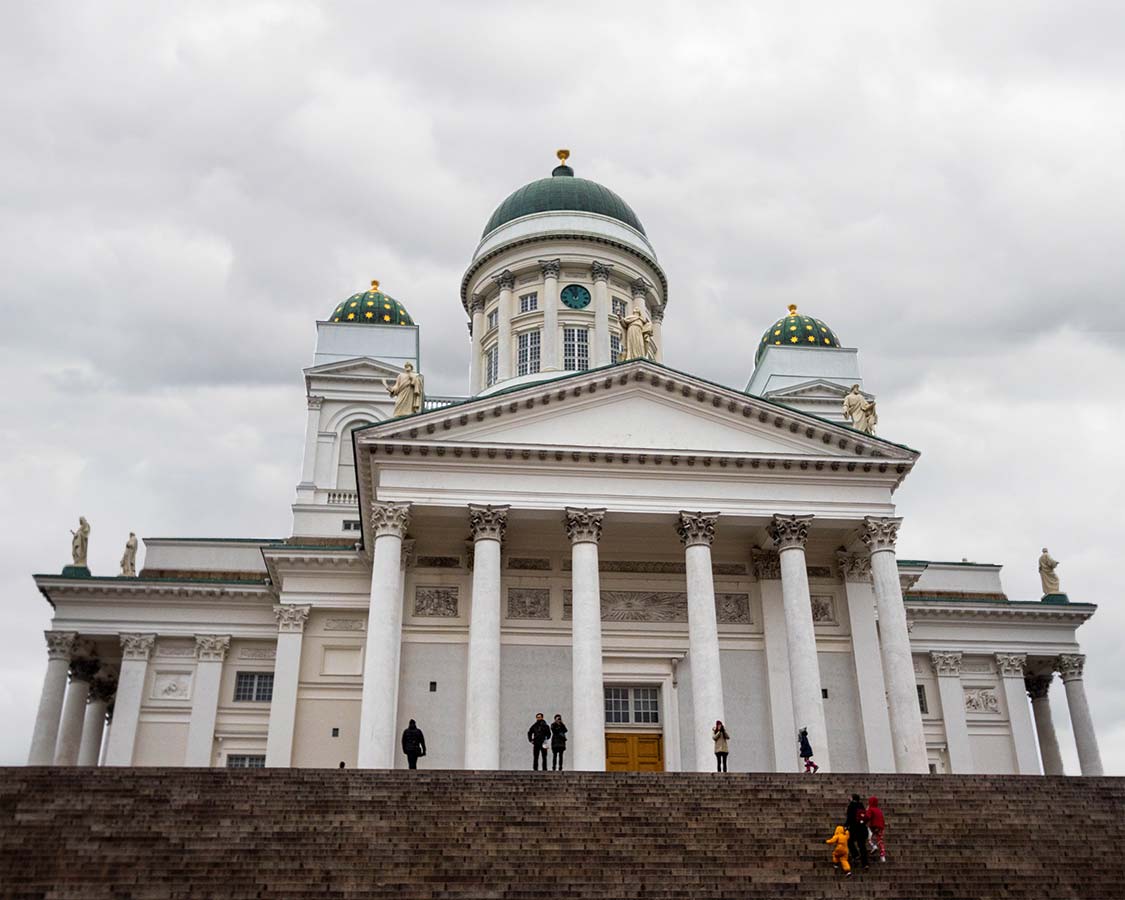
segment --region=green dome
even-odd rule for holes
[[[798,314],[796,305],[790,305],[788,315],[778,320],[765,332],[757,349],[755,360],[755,365],[759,362],[767,347],[771,345],[788,346],[798,346],[810,348],[839,348],[841,344],[838,338],[827,324],[818,319]]]
[[[379,282],[373,279],[371,288],[367,291],[354,294],[339,304],[329,316],[329,321],[338,323],[355,324],[398,325],[411,326],[415,323],[403,305],[393,298],[378,290]]]
[[[540,179],[520,188],[507,197],[496,209],[485,226],[482,237],[486,236],[501,225],[531,214],[553,211],[577,211],[598,214],[622,222],[644,235],[646,231],[635,213],[624,200],[611,190],[593,181],[575,177],[573,169],[565,164],[564,151],[560,151],[560,158],[564,163],[553,170],[552,177]]]

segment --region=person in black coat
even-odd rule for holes
[[[540,758],[542,759],[542,770],[547,771],[547,752],[544,743],[551,738],[551,729],[545,721],[544,714],[540,712],[536,714],[535,720],[528,732],[528,739],[533,747],[533,769],[538,771]]]
[[[426,755],[426,748],[424,734],[417,726],[415,720],[411,719],[408,727],[403,733],[401,742],[403,752],[407,756],[409,769],[416,769],[418,757]]]
[[[862,868],[866,869],[868,865],[868,829],[866,823],[866,809],[859,795],[853,793],[846,812],[845,827],[849,835],[848,839],[849,855],[852,860],[859,860]]]
[[[563,759],[567,744],[567,729],[560,714],[556,714],[550,726],[551,734],[552,766],[552,771],[563,771]]]

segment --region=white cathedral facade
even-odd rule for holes
[[[796,731],[807,726],[820,771],[1063,774],[1047,695],[1064,690],[1083,775],[1102,772],[1076,632],[1096,609],[1058,594],[1014,601],[1004,594],[997,565],[898,559],[895,491],[919,458],[916,450],[848,427],[840,401],[860,379],[858,357],[825,323],[791,308],[763,334],[746,390],[708,382],[665,363],[661,329],[671,301],[669,285],[639,218],[613,191],[575,175],[564,159],[551,175],[514,191],[489,220],[459,288],[472,336],[467,397],[426,398],[417,414],[395,417],[386,385],[410,363],[424,375],[419,329],[402,303],[373,286],[342,301],[318,327],[315,357],[304,373],[309,408],[291,536],[279,538],[147,538],[139,576],[98,575],[76,565],[35,579],[54,616],[46,637],[48,665],[29,755],[31,765],[406,767],[399,736],[413,718],[427,735],[427,768],[530,769],[527,730],[537,712],[561,714],[569,729],[567,769],[713,771],[712,725],[722,719],[731,735],[730,770],[799,772]],[[647,321],[646,356],[622,362],[622,321],[633,314]]]

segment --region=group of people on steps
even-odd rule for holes
[[[842,870],[845,876],[852,876],[851,861],[857,860],[863,869],[867,869],[871,859],[876,859],[881,863],[886,863],[885,834],[886,821],[877,797],[871,795],[865,805],[859,794],[852,794],[847,809],[844,824],[836,826],[834,834],[824,842],[833,846],[832,857],[833,868],[838,871]]]

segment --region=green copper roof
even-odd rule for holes
[[[611,190],[595,182],[576,177],[572,168],[564,164],[556,167],[549,178],[544,178],[523,186],[511,194],[499,205],[486,224],[482,237],[504,224],[524,216],[548,211],[577,211],[598,214],[620,221],[645,235],[645,230],[635,213],[624,200]]]
[[[329,322],[352,324],[403,325],[412,327],[415,323],[403,305],[393,298],[378,290],[379,282],[373,279],[371,290],[354,294],[339,304],[328,317]]]
[[[839,348],[841,344],[834,332],[821,320],[798,314],[796,305],[790,305],[788,315],[780,319],[768,328],[759,343],[755,357],[755,365],[759,362],[767,346],[773,345],[788,346],[799,346],[813,348]]]

